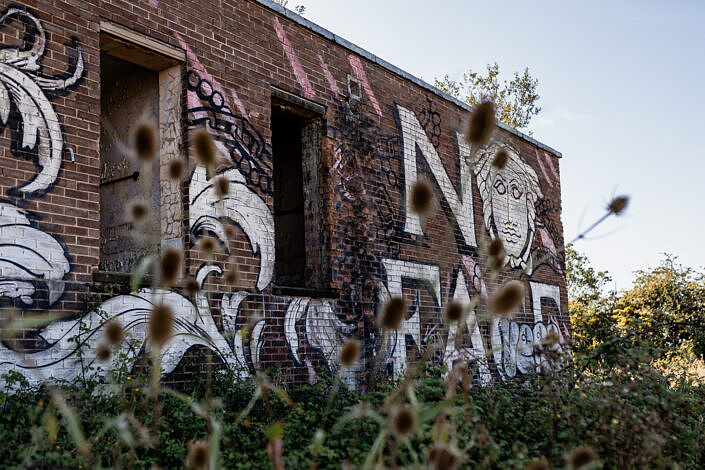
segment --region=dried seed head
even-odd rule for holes
[[[225,280],[227,284],[232,285],[236,284],[239,280],[240,279],[239,272],[237,268],[238,267],[233,266],[226,274],[225,276]]]
[[[182,258],[181,250],[170,246],[162,255],[160,261],[160,270],[162,283],[166,286],[170,286],[175,284],[181,272]]]
[[[148,208],[144,202],[140,200],[133,200],[128,207],[129,217],[132,222],[140,222],[144,220],[147,216],[149,212]]]
[[[414,410],[408,405],[404,404],[397,409],[393,419],[393,432],[399,437],[405,437],[409,435],[413,432],[416,425],[416,416]]]
[[[155,305],[152,310],[149,321],[149,337],[151,341],[160,346],[164,344],[168,340],[172,333],[174,322],[174,315],[172,310],[169,306],[161,304],[163,305]]]
[[[560,338],[556,331],[552,330],[550,330],[543,339],[542,342],[543,345],[550,348],[551,347],[559,343],[560,342]]]
[[[122,342],[124,338],[124,332],[123,328],[119,322],[115,320],[112,320],[107,323],[105,330],[105,336],[109,343],[113,345],[116,345]]]
[[[152,125],[144,123],[138,126],[135,132],[134,139],[134,144],[135,154],[139,160],[144,162],[153,160],[155,158],[157,151],[157,131]]]
[[[226,225],[224,229],[226,236],[229,240],[233,240],[236,236],[236,228],[231,225]]]
[[[618,196],[613,199],[608,206],[608,210],[612,213],[616,215],[620,215],[626,208],[628,204],[629,200],[629,196]]]
[[[110,346],[105,343],[101,343],[98,347],[96,351],[96,359],[101,362],[106,362],[111,358],[112,352]]]
[[[398,329],[405,317],[407,308],[407,304],[404,298],[400,297],[393,297],[385,304],[380,320],[380,325],[383,329],[390,330]]]
[[[488,246],[488,264],[490,268],[494,271],[499,271],[506,263],[506,254],[501,239],[497,237],[497,238],[492,239]]]
[[[445,319],[447,323],[451,323],[460,321],[463,313],[463,306],[459,301],[453,300],[446,306],[444,314]]]
[[[185,166],[183,161],[179,158],[172,160],[169,164],[168,170],[170,179],[178,181],[182,178],[184,172]]]
[[[460,460],[457,454],[449,448],[443,445],[437,444],[430,449],[428,457],[431,468],[438,470],[454,470],[458,467]]]
[[[486,100],[477,105],[470,117],[466,133],[466,140],[473,145],[480,146],[484,145],[488,140],[495,126],[495,109],[494,104],[491,100]]]
[[[412,210],[421,215],[426,215],[430,210],[432,205],[433,193],[431,186],[425,179],[418,179],[412,189],[410,201]]]
[[[573,469],[578,470],[583,468],[597,459],[597,454],[590,448],[585,446],[581,446],[573,450],[568,457],[568,462]]]
[[[354,364],[358,357],[360,349],[360,343],[357,339],[349,338],[343,345],[341,349],[340,358],[341,363],[346,366],[350,366]]]
[[[491,311],[508,319],[514,311],[521,303],[524,297],[524,289],[523,284],[519,281],[514,280],[506,283],[501,288],[493,297],[490,301],[490,307]]]
[[[219,176],[215,178],[213,186],[216,194],[219,199],[221,199],[227,195],[228,195],[230,184],[230,182],[228,178],[224,176]]]
[[[204,254],[208,255],[212,255],[215,251],[217,246],[217,242],[214,238],[209,236],[205,236],[199,240],[199,248]]]
[[[525,470],[550,470],[549,466],[546,462],[542,460],[538,460],[533,462],[527,466],[526,465]]]
[[[183,287],[185,292],[190,296],[195,295],[200,290],[200,286],[197,280],[192,277],[188,277],[183,283]]]
[[[496,169],[500,170],[504,168],[509,158],[508,153],[504,148],[500,148],[495,155],[493,159],[492,164]]]
[[[208,131],[202,128],[194,132],[193,137],[193,149],[196,157],[201,164],[207,168],[211,169],[215,166],[216,158],[216,148],[212,137],[208,132]]]
[[[207,442],[202,440],[194,442],[189,446],[188,463],[189,468],[199,470],[205,469],[209,467],[210,454],[210,450]]]

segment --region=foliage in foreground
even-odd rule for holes
[[[115,396],[97,395],[87,387],[65,386],[59,391],[76,414],[76,423],[56,406],[48,389],[31,390],[21,385],[21,377],[14,376],[17,389],[13,395],[1,394],[0,457],[5,466],[19,468],[88,468],[93,466],[131,468],[184,468],[190,443],[213,435],[212,417],[219,423],[221,435],[219,464],[224,468],[271,468],[271,443],[280,435],[284,468],[310,468],[315,452],[317,468],[339,468],[346,462],[355,468],[362,467],[381,435],[387,436],[378,460],[390,467],[425,468],[430,448],[444,435],[450,448],[458,450],[462,468],[522,468],[542,458],[553,467],[568,468],[569,452],[584,445],[594,450],[600,459],[591,466],[609,468],[701,468],[705,463],[705,388],[667,376],[643,361],[635,348],[606,370],[596,362],[583,363],[513,386],[459,388],[450,394],[438,368],[425,368],[415,380],[400,387],[416,414],[416,424],[409,437],[401,437],[387,414],[394,414],[388,400],[399,390],[391,387],[365,396],[344,390],[331,397],[331,383],[304,386],[285,394],[252,382],[237,382],[227,374],[216,373],[210,391],[192,391],[190,395],[163,393],[157,408],[147,392],[149,385],[132,376]],[[71,425],[78,424],[90,445],[91,460],[72,434]],[[326,429],[325,439],[315,435],[317,429]]]

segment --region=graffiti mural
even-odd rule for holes
[[[146,329],[153,306],[166,303],[177,315],[174,336],[159,350],[164,374],[175,372],[189,348],[203,347],[243,379],[276,363],[286,377],[303,377],[312,383],[320,373],[341,373],[341,380],[350,387],[363,386],[373,363],[391,379],[400,379],[427,348],[434,348],[430,359],[452,371],[464,366],[478,385],[517,379],[546,367],[549,354],[567,352],[568,331],[561,311],[562,275],[560,208],[548,197],[560,184],[556,166],[547,152],[525,155],[512,142],[496,137],[484,148],[472,148],[430,97],[401,104],[388,101],[373,79],[380,75],[358,56],[344,52],[333,65],[334,55],[315,53],[321,76],[313,79],[309,61],[302,62],[283,24],[275,18],[270,28],[282,66],[291,68],[291,88],[326,105],[321,162],[319,188],[323,194],[320,225],[328,231],[321,252],[330,263],[330,287],[318,298],[304,290],[301,295],[277,295],[276,277],[273,169],[275,156],[260,114],[239,99],[252,93],[228,88],[209,73],[182,37],[175,36],[187,56],[185,130],[204,129],[212,136],[219,154],[218,169],[211,175],[203,165],[193,163],[184,187],[161,185],[171,196],[167,222],[177,228],[166,231],[181,236],[179,210],[189,222],[183,245],[195,252],[204,236],[214,237],[220,244],[219,254],[186,266],[203,289],[190,298],[177,290],[151,288],[108,298],[83,317],[62,318],[31,332],[34,347],[4,341],[0,346],[0,374],[19,370],[33,385],[49,380],[71,380],[88,366],[104,377],[117,362],[100,363],[95,356],[109,321],[118,321],[129,336],[112,357],[137,358],[152,350]],[[74,47],[75,64],[67,79],[43,78],[38,61],[44,54],[45,34],[41,23],[27,11],[10,7],[1,20],[25,22],[33,27],[35,38],[29,49],[0,48],[0,122],[23,132],[22,149],[35,151],[40,174],[16,190],[29,196],[49,191],[59,176],[63,143],[59,121],[45,92],[73,87],[83,75],[83,56],[77,41]],[[62,242],[15,202],[0,201],[0,296],[22,313],[40,305],[39,290],[47,291],[46,309],[58,307],[72,265]],[[484,304],[502,281],[517,278],[526,284],[527,298],[514,319],[489,318],[478,308],[469,309],[461,325],[444,323],[442,310],[452,301]],[[430,181],[442,209],[429,223],[409,209],[408,197],[421,177]],[[391,297],[405,296],[410,307],[398,330],[382,333],[375,317]],[[506,262],[494,279],[487,276],[481,248],[488,238],[501,238],[507,253]],[[361,339],[363,352],[356,365],[341,370],[339,354],[348,338]],[[226,287],[224,258],[252,273],[235,288]],[[349,75],[358,78],[366,99],[346,99],[340,89]],[[507,166],[498,170],[490,164],[500,147],[508,152]],[[226,195],[218,195],[215,178],[228,180]],[[541,344],[550,334],[559,340],[542,349]],[[450,230],[450,235],[441,241],[437,233]],[[334,96],[324,97],[326,82]]]
[[[0,48],[0,121],[4,127],[10,124],[12,109],[17,110],[21,124],[16,127],[22,129],[21,144],[17,147],[25,152],[36,152],[37,165],[42,168],[32,180],[16,188],[19,193],[31,195],[45,191],[55,182],[61,168],[63,148],[63,137],[58,116],[45,93],[49,91],[57,91],[64,90],[76,84],[83,75],[84,64],[81,46],[75,41],[76,63],[69,77],[64,79],[47,77],[40,74],[41,67],[39,62],[45,54],[46,35],[43,25],[34,15],[20,8],[8,8],[0,18],[0,24],[12,21],[26,22],[35,33],[30,50],[13,47]]]

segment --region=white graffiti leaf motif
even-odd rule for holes
[[[213,186],[213,178],[208,178],[205,167],[198,166],[195,170],[190,183],[189,192],[191,196],[189,215],[191,235],[194,240],[205,234],[216,236],[228,252],[227,238],[223,223],[233,223],[242,228],[250,243],[253,254],[260,253],[260,268],[256,285],[260,291],[266,288],[272,280],[274,264],[274,219],[265,201],[248,188],[244,177],[239,170],[232,167],[219,175],[230,181],[228,194],[219,199]]]
[[[32,281],[41,281],[46,284],[49,294],[49,303],[54,304],[62,295],[64,291],[63,277],[70,271],[70,265],[63,248],[54,237],[32,226],[25,211],[9,203],[0,202],[0,297],[20,298],[24,304],[29,305],[33,302],[32,297],[36,291]]]
[[[24,50],[14,47],[0,48],[0,118],[3,126],[8,124],[11,106],[14,102],[22,120],[22,138],[21,147],[26,150],[36,150],[38,163],[41,169],[34,179],[16,189],[24,194],[31,195],[45,190],[56,181],[61,165],[63,145],[63,138],[58,117],[46,95],[45,91],[62,90],[76,83],[83,74],[84,66],[82,50],[80,45],[76,43],[77,55],[77,62],[71,76],[65,79],[59,79],[44,77],[36,73],[40,68],[38,61],[43,56],[46,40],[44,28],[39,20],[27,11],[17,8],[9,8],[0,19],[0,24],[15,18],[30,23],[37,32],[31,50]]]

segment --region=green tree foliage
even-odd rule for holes
[[[537,115],[542,109],[536,105],[540,97],[537,92],[538,80],[530,75],[528,67],[521,73],[515,72],[512,80],[508,82],[499,79],[500,71],[496,61],[493,65],[487,64],[487,71],[486,76],[470,70],[463,75],[462,81],[454,81],[446,74],[441,80],[435,79],[434,86],[444,92],[473,106],[485,100],[490,99],[495,103],[499,120],[516,129],[522,129],[528,126],[533,116]]]
[[[614,326],[614,321],[611,315],[611,306],[614,300],[614,293],[605,296],[605,290],[612,279],[607,271],[597,271],[591,266],[587,257],[575,250],[572,245],[568,245],[565,251],[566,273],[574,346],[575,350],[588,350],[603,341],[605,337],[616,334]]]
[[[599,355],[609,361],[617,361],[625,348],[638,349],[646,354],[646,358],[665,368],[685,366],[701,365],[705,355],[705,272],[681,265],[674,256],[666,255],[657,267],[636,272],[632,288],[618,294],[603,291],[611,279],[607,272],[594,270],[586,257],[568,246],[566,250],[566,265],[570,312],[576,353]]]

